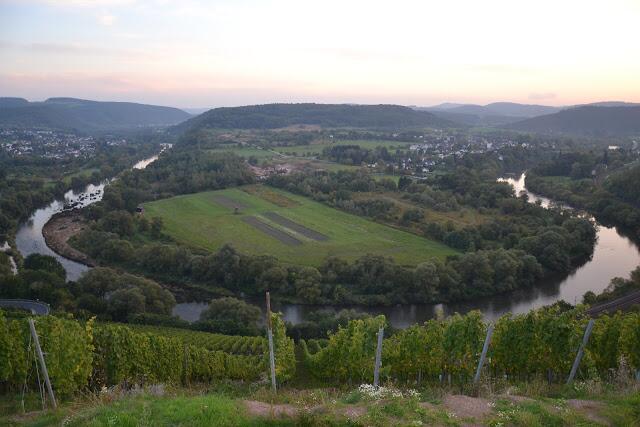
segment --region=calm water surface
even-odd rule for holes
[[[64,194],[63,199],[55,200],[46,207],[36,210],[28,220],[19,226],[16,236],[16,247],[24,257],[34,253],[53,256],[63,265],[67,273],[67,280],[77,280],[84,272],[88,271],[90,267],[66,258],[56,253],[47,246],[41,230],[53,215],[64,210],[66,205],[76,203],[75,208],[83,208],[102,199],[104,192],[104,188],[110,180],[106,180],[99,184],[90,184],[78,192],[71,190]],[[132,168],[136,169],[144,169],[154,161],[158,159],[158,154],[154,156],[137,162]],[[170,148],[171,144],[165,144],[160,152]]]

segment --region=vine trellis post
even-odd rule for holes
[[[375,359],[374,372],[374,384],[373,382],[374,387],[379,387],[379,379],[381,363],[382,349],[382,345],[383,341],[384,331],[383,327],[380,327],[377,336],[377,343]]]
[[[35,346],[36,351],[43,374],[48,393],[50,397],[53,409],[57,409],[57,404],[48,373],[43,353],[41,348],[34,321],[30,318],[28,321],[29,323],[31,334],[33,338]]]
[[[478,383],[481,375],[481,371],[485,361],[488,350],[491,340],[494,327],[494,324],[489,324],[482,351],[477,368],[474,379],[474,383]]]
[[[584,336],[575,359],[566,384],[570,384],[574,379],[584,353],[584,350],[590,337],[595,321],[594,319],[590,319],[585,330]]]
[[[266,292],[267,331],[269,351],[269,359],[270,373],[272,388],[272,390],[275,394],[276,390],[276,385],[275,362],[274,347],[272,327],[271,311],[270,302],[270,293]]]

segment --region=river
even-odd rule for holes
[[[88,271],[90,267],[64,257],[56,253],[47,246],[42,231],[43,227],[53,215],[64,210],[66,205],[75,204],[75,209],[85,207],[102,199],[104,192],[104,188],[111,180],[106,180],[98,184],[89,184],[81,191],[69,190],[62,199],[55,200],[45,207],[35,211],[29,219],[20,225],[17,231],[15,240],[17,248],[24,257],[36,253],[55,257],[63,266],[67,273],[67,280],[77,280],[84,272]],[[143,169],[158,158],[158,154],[152,157],[141,160],[134,165],[133,169]],[[170,148],[170,144],[164,144],[160,152]]]
[[[586,291],[600,292],[607,287],[613,277],[628,277],[630,272],[640,264],[640,250],[631,240],[621,234],[614,228],[597,224],[597,240],[592,258],[568,276],[560,279],[548,280],[530,289],[524,289],[505,294],[465,302],[446,304],[422,304],[381,307],[352,307],[373,314],[384,314],[393,326],[403,328],[415,323],[420,323],[432,318],[439,312],[449,315],[456,312],[463,313],[473,310],[481,310],[487,320],[493,320],[507,312],[521,313],[562,300],[574,304],[581,301],[582,296]],[[78,193],[71,191],[64,195],[64,200],[56,200],[46,207],[36,211],[29,220],[21,225],[16,236],[16,246],[24,257],[34,252],[53,256],[60,261],[66,270],[68,280],[77,280],[89,267],[62,257],[47,247],[42,234],[42,227],[54,214],[62,210],[65,202],[78,202],[83,207],[101,199],[106,181],[98,185],[90,185],[83,191]],[[282,312],[285,320],[295,324],[304,321],[310,312],[322,308],[332,308],[332,306],[317,306],[297,304],[279,304],[274,300],[273,308]],[[174,314],[188,321],[198,320],[199,314],[207,307],[206,303],[196,302],[178,304],[174,310]],[[550,199],[538,196],[526,190],[524,183],[526,175],[522,174],[518,179],[512,178],[501,179],[512,185],[518,194],[523,191],[528,194],[530,203],[540,202],[542,206],[548,207],[553,203]],[[156,156],[137,163],[134,168],[144,168],[158,157]]]

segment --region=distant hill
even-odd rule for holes
[[[524,131],[552,134],[564,134],[588,136],[620,136],[634,134],[640,135],[640,106],[625,107],[605,106],[582,106],[563,110],[556,113],[532,118],[504,126],[510,129]]]
[[[521,104],[508,102],[498,102],[485,105],[445,103],[430,107],[417,107],[418,110],[430,112],[441,118],[462,124],[473,126],[499,126],[523,120],[527,118],[534,117],[541,115],[554,113],[561,110],[560,108],[540,105]]]
[[[44,128],[68,130],[91,131],[124,129],[142,127],[174,125],[188,119],[191,115],[177,108],[141,104],[125,102],[102,102],[68,98],[50,98],[43,102],[32,102],[19,98],[0,98],[0,127],[27,128]]]
[[[0,108],[10,108],[17,107],[26,106],[30,103],[25,99],[21,98],[9,97],[0,97]]]
[[[296,125],[317,125],[325,127],[384,128],[391,128],[395,129],[417,127],[450,127],[455,125],[449,121],[439,118],[429,112],[415,110],[407,107],[396,105],[367,105],[301,103],[303,104],[271,104],[213,109],[172,128],[177,133],[205,128],[238,129],[273,129]]]
[[[445,109],[448,113],[469,114],[481,116],[501,116],[526,118],[555,113],[561,109],[558,107],[539,105],[522,104],[507,102],[497,102],[485,105],[478,105],[472,104],[460,105],[449,103],[441,104],[434,107],[427,107],[426,110],[435,109]]]
[[[482,115],[467,113],[462,113],[452,112],[452,109],[428,109],[427,111],[442,119],[463,125],[470,126],[501,126],[519,121],[525,119],[525,117],[518,117],[498,115]]]
[[[610,107],[625,107],[640,106],[640,103],[632,103],[620,101],[606,101],[604,102],[599,102],[581,105],[577,105],[576,107],[579,106],[589,106]]]

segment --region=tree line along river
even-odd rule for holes
[[[403,328],[415,323],[420,323],[432,318],[439,312],[449,315],[455,312],[464,313],[471,310],[480,310],[489,321],[507,312],[521,313],[562,300],[574,304],[581,301],[582,295],[589,290],[598,293],[607,287],[613,277],[628,277],[629,273],[640,263],[640,249],[629,239],[618,232],[615,228],[597,224],[597,240],[592,258],[567,277],[547,280],[529,289],[523,289],[508,293],[460,303],[399,305],[386,307],[354,307],[360,310],[374,314],[384,314],[394,327]],[[101,199],[108,181],[95,185],[91,184],[81,192],[68,191],[62,200],[55,200],[46,207],[35,211],[29,220],[19,226],[16,237],[16,247],[25,256],[35,253],[53,256],[66,268],[68,280],[77,280],[89,267],[61,256],[47,246],[42,233],[42,228],[53,215],[63,210],[66,203],[76,203],[78,208],[84,207]],[[279,304],[275,302],[273,308],[282,312],[285,320],[295,324],[304,321],[310,312],[323,308],[345,308],[341,307],[295,304]],[[173,313],[186,320],[192,321],[197,320],[201,312],[208,304],[204,302],[178,303]],[[518,178],[501,178],[513,186],[517,194],[525,192],[533,204],[538,201],[545,207],[549,207],[554,201],[529,192],[525,187],[525,173]],[[157,156],[138,162],[133,168],[143,168],[155,160]]]

